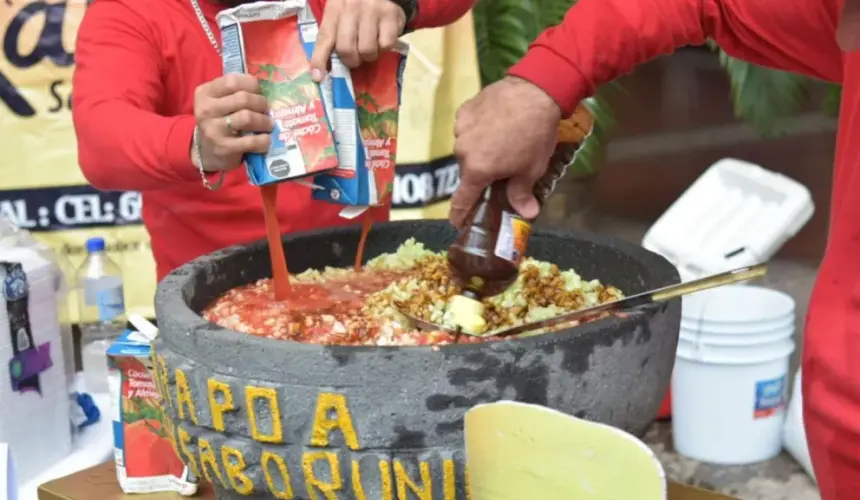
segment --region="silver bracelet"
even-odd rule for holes
[[[192,139],[192,149],[193,149],[196,161],[196,166],[199,172],[203,186],[212,191],[219,189],[223,183],[225,176],[225,172],[220,170],[218,178],[214,184],[210,183],[207,177],[207,172],[204,170],[202,157],[201,146],[199,139],[199,128],[195,126]]]

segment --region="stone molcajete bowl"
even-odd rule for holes
[[[462,426],[464,411],[479,403],[507,399],[540,404],[641,435],[655,417],[670,380],[679,329],[680,301],[673,301],[621,318],[610,318],[556,333],[522,339],[461,346],[425,347],[370,347],[322,346],[264,339],[230,331],[203,320],[198,312],[226,290],[271,275],[267,247],[262,243],[226,249],[198,259],[174,271],[160,283],[155,301],[160,334],[155,346],[156,381],[165,402],[169,428],[182,460],[213,483],[219,500],[247,497],[322,500],[450,500],[466,498]],[[585,279],[599,279],[630,294],[679,282],[678,272],[665,259],[634,245],[586,233],[537,231],[530,240],[529,255],[578,271]],[[291,270],[351,265],[360,234],[356,227],[325,230],[293,235],[284,240]],[[414,237],[436,251],[446,249],[456,235],[447,222],[416,221],[376,224],[368,239],[366,256],[395,250],[406,238]]]

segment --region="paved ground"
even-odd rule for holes
[[[671,423],[656,423],[646,436],[646,441],[657,453],[671,479],[683,483],[736,496],[742,500],[820,500],[817,488],[796,462],[785,453],[773,460],[754,465],[726,467],[704,464],[680,455],[672,448]],[[806,314],[808,298],[815,278],[816,266],[806,263],[776,260],[772,262],[763,284],[790,294],[795,298],[797,305],[797,331],[798,351],[795,355],[792,366],[796,366],[802,338],[802,325]],[[639,243],[647,228],[643,225],[617,220],[599,220],[596,230]]]
[[[647,434],[645,440],[659,457],[669,477],[678,482],[731,495],[744,500],[820,500],[817,488],[809,477],[791,457],[784,453],[775,459],[760,464],[740,466],[716,466],[702,463],[682,456],[672,449],[671,423],[656,423]]]

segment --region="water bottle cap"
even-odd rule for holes
[[[103,238],[99,237],[94,237],[86,240],[86,248],[89,253],[104,251],[105,247],[105,242]]]

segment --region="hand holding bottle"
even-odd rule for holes
[[[470,209],[474,206],[487,186],[498,180],[507,179],[507,195],[513,209],[525,219],[534,219],[541,209],[533,193],[534,185],[546,171],[549,159],[556,144],[557,130],[562,111],[550,96],[536,86],[524,80],[509,77],[489,86],[472,99],[463,104],[458,111],[455,124],[455,151],[460,167],[460,185],[452,198],[450,218],[454,226],[461,227]]]

